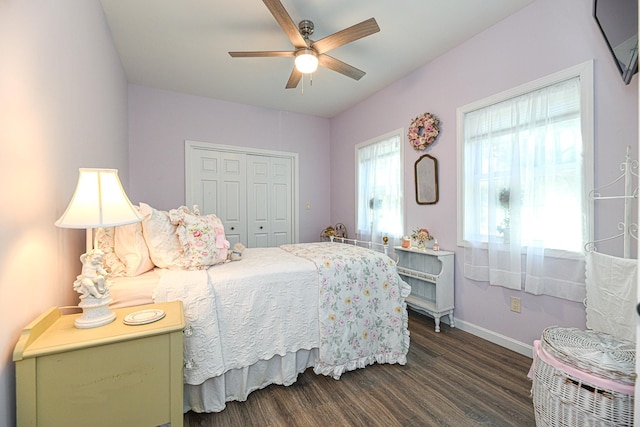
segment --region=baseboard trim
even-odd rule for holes
[[[459,319],[454,319],[455,323],[455,327],[484,339],[533,359],[533,346],[521,342],[487,329]],[[448,324],[448,320],[446,323],[444,318],[442,322]]]

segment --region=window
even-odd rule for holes
[[[569,299],[579,300],[583,283],[582,250],[591,235],[590,206],[587,195],[592,185],[592,86],[591,63],[586,63],[513,90],[458,109],[459,189],[459,243],[478,252],[466,258],[465,273],[467,277],[514,289],[520,289],[537,294],[542,293],[565,297],[566,289],[558,289],[560,283],[571,282],[577,287]],[[549,268],[566,269],[562,262],[548,262],[550,257],[578,260],[571,280],[564,277],[554,280],[555,273]]]
[[[356,146],[356,187],[357,192],[356,223],[358,238],[379,242],[385,236],[392,238],[401,238],[403,227],[403,192],[402,169],[403,160],[402,143],[403,131],[400,129],[389,134],[367,141]]]

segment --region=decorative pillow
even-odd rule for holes
[[[177,234],[184,251],[185,258],[188,262],[188,268],[193,269],[202,269],[214,265],[225,262],[227,258],[227,251],[230,245],[225,238],[224,227],[221,221],[217,216],[212,214],[203,216],[191,214],[185,209],[178,209],[169,211],[169,216],[173,224],[177,224]]]
[[[118,277],[125,276],[126,271],[126,267],[118,257],[115,252],[115,227],[109,227],[107,228],[99,228],[96,232],[95,238],[98,249],[102,250],[104,254],[103,263],[104,268],[108,271],[111,277]]]
[[[141,223],[134,223],[115,227],[115,253],[125,266],[125,276],[137,276],[154,268],[154,264],[151,260],[149,250],[143,236],[142,227]]]
[[[143,236],[146,241],[151,259],[155,265],[161,268],[174,269],[186,269],[188,263],[184,260],[184,253],[176,232],[178,228],[170,222],[168,213],[164,211],[159,211],[144,203],[140,203],[140,212],[145,218],[142,223]]]

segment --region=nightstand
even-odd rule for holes
[[[116,314],[115,321],[107,325],[90,329],[74,328],[74,321],[80,314],[64,315],[55,307],[41,315],[24,329],[14,351],[13,359],[16,363],[17,425],[22,426],[155,426],[171,423],[171,427],[183,426],[183,330],[185,326],[181,301],[132,307],[113,310]],[[124,317],[131,313],[156,307],[165,311],[166,317],[152,323],[130,326],[123,323]]]

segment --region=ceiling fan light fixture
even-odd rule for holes
[[[311,40],[310,36],[314,33],[314,23],[309,20],[302,20],[296,25],[282,4],[280,0],[262,0],[265,4],[295,49],[288,51],[263,51],[229,52],[231,57],[289,57],[294,56],[294,66],[285,88],[290,89],[297,87],[304,74],[310,75],[316,71],[319,65],[339,73],[357,81],[364,76],[365,72],[330,56],[326,52],[381,31],[375,19],[371,18],[315,41]]]
[[[295,66],[298,71],[304,74],[307,74],[315,72],[318,66],[318,61],[317,54],[311,49],[301,49],[296,52],[295,62]]]

